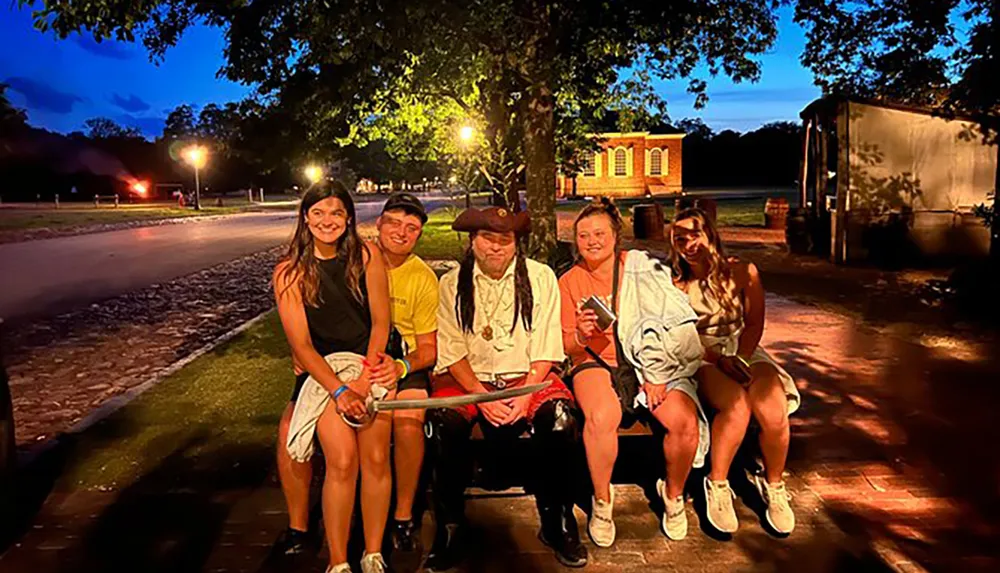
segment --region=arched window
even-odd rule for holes
[[[595,153],[588,151],[582,153],[581,157],[582,175],[591,177],[596,176],[596,161]]]
[[[614,154],[614,172],[615,176],[627,176],[627,154],[625,148],[618,148]]]
[[[663,174],[662,167],[662,150],[655,148],[651,150],[649,157],[650,159],[650,164],[649,171],[650,175],[658,176]]]

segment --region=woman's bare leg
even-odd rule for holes
[[[381,552],[382,540],[388,515],[392,490],[392,478],[389,460],[389,448],[392,429],[392,416],[388,413],[378,415],[373,423],[357,431],[357,436],[362,479],[361,488],[361,506],[365,538],[365,554]]]
[[[610,484],[614,466],[618,452],[618,438],[617,431],[621,421],[622,413],[619,399],[612,386],[610,375],[605,369],[591,368],[578,373],[573,379],[574,393],[585,419],[583,437],[588,465],[595,492],[595,498],[601,501],[610,501]]]
[[[347,549],[351,518],[354,506],[356,484],[358,472],[358,452],[357,437],[355,431],[344,423],[331,401],[318,421],[317,430],[326,461],[326,472],[322,492],[323,515],[331,566],[347,562]]]
[[[726,480],[732,462],[739,447],[745,436],[751,414],[747,392],[735,381],[729,378],[713,365],[705,365],[698,372],[699,392],[709,405],[718,411],[712,423],[711,434],[712,445],[710,451],[711,466],[709,478],[714,481]]]
[[[289,516],[289,526],[293,529],[300,531],[308,531],[309,493],[312,477],[312,462],[297,462],[289,456],[286,446],[289,427],[295,403],[289,403],[282,415],[279,425],[277,445],[277,460],[279,480],[285,497]]]
[[[697,408],[695,402],[687,395],[679,391],[670,391],[664,400],[652,414],[666,429],[663,446],[667,469],[666,482],[666,492],[670,500],[682,495],[684,486],[696,455],[699,438]]]
[[[766,480],[772,484],[781,481],[787,458],[790,436],[787,399],[776,368],[769,363],[757,363],[752,366],[753,382],[749,389],[749,404],[754,417],[761,427],[759,442],[764,460]]]

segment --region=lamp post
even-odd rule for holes
[[[200,210],[200,186],[199,171],[207,163],[207,152],[205,148],[199,145],[194,145],[187,148],[184,152],[184,159],[194,168],[195,176],[195,210]]]
[[[324,173],[322,168],[316,165],[308,165],[304,170],[305,176],[311,182],[311,186],[316,184],[322,180]]]
[[[468,151],[470,145],[475,135],[475,130],[473,126],[469,125],[464,125],[460,127],[458,134],[459,142],[459,146],[462,151]],[[471,197],[469,188],[466,185],[466,207],[467,209],[471,207]]]

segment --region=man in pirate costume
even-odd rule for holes
[[[430,571],[445,571],[463,561],[464,492],[469,474],[468,442],[473,425],[479,422],[485,440],[515,439],[528,430],[540,463],[536,465],[536,499],[541,519],[540,539],[554,550],[558,560],[566,566],[581,567],[587,563],[587,551],[580,541],[573,510],[571,473],[579,436],[577,412],[572,395],[552,369],[564,360],[560,318],[560,294],[556,278],[550,267],[525,258],[517,239],[531,228],[527,212],[515,214],[497,206],[483,209],[470,208],[460,214],[451,227],[458,232],[470,232],[470,246],[460,266],[443,276],[440,281],[437,341],[438,356],[432,397],[462,396],[472,393],[488,393],[524,385],[548,383],[544,389],[517,398],[428,411],[428,445],[435,460],[432,466],[436,535],[425,566]]]

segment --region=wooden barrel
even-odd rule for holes
[[[789,210],[789,205],[787,199],[783,198],[768,198],[765,205],[765,224],[768,229],[785,229]]]
[[[812,252],[813,244],[812,236],[813,232],[810,226],[807,210],[803,208],[791,209],[787,218],[787,223],[785,231],[786,243],[791,253],[799,254],[807,254]]]
[[[659,204],[642,204],[634,206],[632,215],[633,227],[633,234],[636,239],[651,240],[663,240],[664,236],[664,217],[662,209]]]
[[[704,212],[711,222],[717,224],[717,213],[718,209],[716,200],[711,198],[699,198],[696,203],[696,206]]]
[[[715,199],[709,198],[682,197],[675,200],[675,213],[688,208],[697,208],[703,211],[712,222],[716,222],[717,218],[717,203]]]

